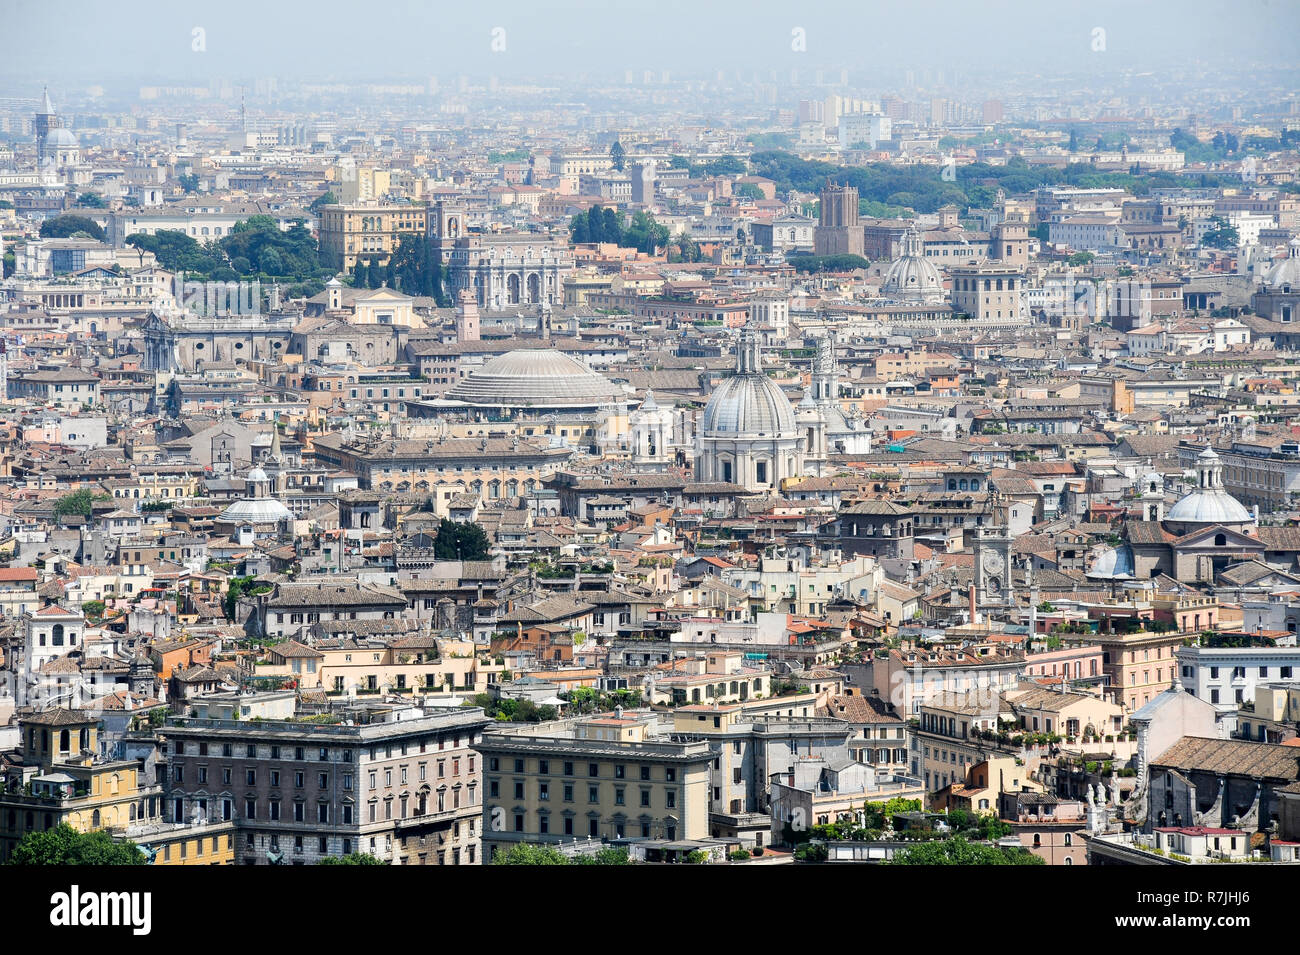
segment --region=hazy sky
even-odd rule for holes
[[[693,72],[834,67],[871,71],[1010,65],[1022,71],[1101,71],[1173,65],[1190,61],[1295,66],[1300,45],[1300,0],[1097,0],[1068,4],[1062,0],[834,0],[797,2],[688,0],[534,0],[368,0],[255,0],[131,0],[116,4],[95,0],[0,0],[4,23],[0,76],[8,83],[80,84],[128,77],[149,82],[205,82],[215,78],[262,76],[346,81],[438,75],[610,74],[629,68]],[[492,51],[494,27],[504,32],[504,52]],[[806,51],[793,50],[795,28],[804,30]],[[1093,51],[1096,28],[1104,30],[1105,52]],[[194,51],[194,28],[203,29],[205,50]]]

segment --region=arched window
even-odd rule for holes
[[[1214,544],[1217,547],[1227,546],[1227,539],[1225,534],[1220,533],[1215,535]]]
[[[70,747],[70,732],[68,729],[64,729],[60,731],[59,742],[59,750],[66,753]]]
[[[65,627],[61,624],[55,624],[53,628],[53,633],[52,644],[55,646],[60,646],[64,645]]]

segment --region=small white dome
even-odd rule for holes
[[[57,127],[49,132],[46,141],[47,148],[79,148],[79,142],[76,136],[67,129],[63,127]]]
[[[1191,492],[1176,503],[1166,514],[1166,521],[1190,524],[1229,524],[1248,523],[1254,520],[1253,515],[1223,488],[1203,488]]]
[[[285,506],[275,499],[261,498],[235,502],[224,510],[218,518],[219,522],[233,524],[271,524],[292,519],[293,515]]]
[[[1287,258],[1274,266],[1269,271],[1265,280],[1268,287],[1279,288],[1289,287],[1293,289],[1300,289],[1300,235],[1292,239],[1288,247],[1289,253]]]
[[[264,482],[269,480],[268,475],[260,468],[253,468],[248,474],[245,481],[249,483],[258,482]]]

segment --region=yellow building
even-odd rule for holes
[[[435,638],[425,635],[414,635],[398,639],[387,645],[371,645],[351,639],[330,640],[312,648],[292,640],[271,646],[267,663],[257,666],[258,677],[281,677],[296,680],[302,690],[318,689],[334,695],[374,692],[485,692],[489,683],[488,674],[501,672],[505,667],[475,657],[472,652],[457,656],[443,655]]]
[[[234,823],[229,820],[197,825],[164,823],[148,826],[133,827],[126,830],[122,835],[135,843],[144,851],[153,865],[234,865]]]
[[[490,437],[430,441],[393,439],[377,442],[351,440],[340,433],[326,435],[314,441],[315,460],[319,464],[356,474],[363,489],[425,492],[438,485],[462,483],[488,500],[528,493],[540,486],[543,479],[565,464],[574,452],[573,448],[553,447],[536,439],[519,440]]]
[[[23,764],[6,769],[0,794],[0,860],[7,861],[20,840],[30,832],[48,830],[65,823],[82,832],[97,830],[124,830],[135,822],[162,819],[162,788],[145,778],[138,760],[98,761],[98,719],[82,711],[59,708],[33,714],[18,720]]]
[[[359,258],[364,258],[368,264],[386,265],[401,236],[407,233],[424,236],[427,226],[427,211],[425,206],[412,204],[384,204],[372,202],[347,205],[335,204],[323,206],[319,214],[319,240],[323,259],[330,267],[350,271],[355,267]]]

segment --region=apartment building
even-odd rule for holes
[[[1127,713],[1132,714],[1168,687],[1175,677],[1174,651],[1182,644],[1184,636],[1178,632],[1158,633],[1142,631],[1134,634],[1100,634],[1090,639],[1102,649],[1102,668],[1107,680],[1105,692],[1115,703],[1125,707]]]
[[[1180,682],[1187,691],[1216,707],[1221,723],[1226,723],[1229,730],[1235,729],[1237,711],[1241,704],[1255,702],[1257,687],[1264,684],[1293,681],[1300,672],[1300,647],[1272,645],[1269,641],[1241,635],[1240,639],[1216,641],[1219,645],[1178,647],[1174,653]],[[1223,645],[1232,642],[1247,644],[1242,646]]]
[[[1243,739],[1274,743],[1283,743],[1294,740],[1300,727],[1300,683],[1292,682],[1256,683],[1254,702],[1244,702],[1237,710],[1237,735]]]
[[[482,815],[483,862],[490,862],[496,852],[519,843],[550,844],[581,838],[608,840],[635,838],[676,842],[709,838],[710,771],[715,755],[715,747],[703,740],[683,741],[660,729],[655,713],[614,711],[597,717],[530,726],[514,725],[499,732],[486,732],[474,746],[484,759]]]
[[[350,205],[334,204],[322,207],[320,213],[319,235],[322,258],[333,268],[351,271],[361,258],[371,264],[386,265],[391,254],[397,247],[403,233],[423,237],[427,230],[427,210],[425,206],[407,203],[364,202]]]
[[[324,857],[368,852],[394,865],[472,865],[479,860],[480,764],[473,747],[488,721],[480,708],[393,706],[376,704],[332,712],[336,723],[271,720],[256,722],[186,718],[173,719],[164,728],[167,768],[166,811],[170,821],[233,821],[235,864],[314,864]]]
[[[132,823],[161,820],[163,788],[147,775],[141,760],[111,760],[100,757],[99,720],[85,711],[55,708],[32,714],[18,721],[21,761],[7,765],[0,780],[0,861],[8,861],[17,844],[29,833],[49,830],[65,823],[82,832],[109,829],[124,829]]]

